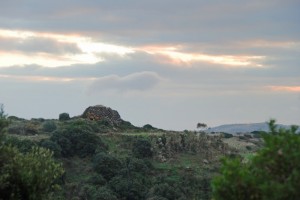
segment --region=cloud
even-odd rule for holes
[[[289,92],[300,93],[300,86],[269,86],[267,87],[273,91]]]
[[[41,2],[34,0],[31,3],[36,6],[28,6],[28,3],[15,1],[4,2],[0,9],[0,26],[10,28],[20,27],[22,29],[27,29],[39,31],[54,32],[58,31],[66,33],[79,32],[99,37],[108,41],[115,41],[130,44],[147,44],[155,42],[162,43],[188,43],[192,44],[199,41],[209,43],[213,43],[217,44],[223,41],[230,41],[267,38],[288,38],[292,39],[299,38],[300,29],[298,23],[300,14],[298,13],[299,2],[294,0],[280,1],[267,1],[261,2],[260,0],[246,1],[246,0],[226,2],[218,0],[216,1],[192,0],[185,2],[180,0],[164,1],[154,0],[150,2],[133,0],[113,2],[99,1],[88,2],[84,1],[63,1],[54,0],[50,2]]]
[[[7,37],[0,37],[0,49],[3,51],[25,52],[29,54],[34,53],[41,53],[62,54],[76,54],[81,53],[81,51],[76,44],[69,43],[65,42],[60,42],[50,38],[46,38],[32,37],[24,39],[23,38]]]
[[[129,92],[127,91],[144,91],[152,89],[153,87],[159,83],[162,79],[157,73],[148,71],[144,71],[144,72],[135,73],[125,76],[122,77],[115,75],[108,76],[99,78],[92,83],[87,91],[91,94],[97,92],[95,93],[100,93],[104,91]]]
[[[91,38],[77,35],[67,35],[45,32],[38,32],[18,30],[12,30],[0,29],[0,46],[2,43],[2,52],[0,48],[1,57],[0,58],[0,67],[18,65],[28,65],[32,64],[41,65],[47,67],[53,67],[66,66],[76,64],[91,64],[103,61],[104,60],[100,55],[115,54],[120,56],[124,56],[134,52],[131,48],[112,44],[103,43],[95,41]]]

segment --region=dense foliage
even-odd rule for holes
[[[0,199],[15,200],[13,199],[36,200],[45,199],[49,197],[49,193],[59,188],[57,183],[64,171],[61,165],[52,159],[53,153],[47,149],[37,147],[31,140],[24,140],[22,141],[15,138],[5,136],[3,133],[3,129],[9,124],[4,113],[3,107],[1,104],[0,113],[0,127],[1,125],[0,134]]]
[[[107,148],[100,138],[95,135],[92,131],[91,128],[83,124],[79,124],[77,122],[66,125],[67,126],[60,129],[53,133],[53,135],[49,139],[58,145],[57,147],[54,143],[52,146],[52,150],[57,151],[61,150],[61,152],[57,152],[57,155],[61,154],[64,157],[68,157],[76,155],[82,157],[90,156],[95,154],[96,150],[102,151]]]
[[[0,169],[1,173],[0,178],[0,193],[1,199],[30,199],[34,200],[45,199],[51,190],[58,186],[54,182],[62,176],[63,172],[63,168],[57,163],[52,159],[52,153],[48,150],[41,148],[36,147],[26,154],[23,154],[18,151],[18,149],[11,146],[0,146]]]
[[[0,199],[68,199],[115,200],[120,199],[125,200],[146,199],[150,200],[183,199],[211,199],[211,193],[210,180],[219,163],[218,156],[225,154],[229,150],[219,136],[210,136],[188,131],[183,133],[160,130],[149,125],[142,127],[136,127],[129,122],[123,121],[118,125],[112,124],[106,120],[94,121],[78,117],[70,118],[66,115],[55,120],[43,119],[35,119],[27,120],[16,117],[6,117],[3,112],[3,121],[5,125],[1,130],[6,133],[1,142],[0,168],[1,172]],[[60,191],[54,189],[58,186],[62,187]],[[61,166],[59,162],[63,163],[64,173]]]
[[[266,134],[263,134],[264,143],[264,147],[256,153],[248,163],[242,163],[240,159],[236,159],[232,160],[228,159],[224,159],[221,171],[221,175],[214,178],[213,183],[213,195],[215,199],[294,199],[298,199],[300,195],[300,136],[296,132],[298,127],[293,126],[289,129],[278,129],[273,119],[269,122],[270,133]]]

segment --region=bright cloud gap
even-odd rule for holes
[[[50,39],[62,45],[67,44],[71,44],[77,46],[80,52],[75,53],[73,52],[56,53],[38,52],[33,54],[15,49],[15,51],[10,51],[0,52],[0,67],[21,66],[34,64],[46,67],[53,67],[68,66],[76,64],[93,64],[104,61],[108,59],[107,55],[116,55],[122,57],[139,52],[144,52],[153,55],[159,55],[161,60],[167,62],[172,65],[179,66],[186,66],[194,63],[201,62],[220,65],[226,67],[263,67],[260,61],[266,58],[264,56],[250,55],[213,55],[202,53],[190,53],[182,52],[178,46],[160,47],[129,47],[118,45],[96,42],[91,38],[78,35],[66,34],[67,35],[41,32],[10,30],[0,29],[0,37],[4,38],[7,40],[16,40],[21,43],[32,38],[37,38]]]

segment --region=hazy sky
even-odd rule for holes
[[[197,122],[203,122],[211,126],[229,123],[265,122],[272,117],[285,124],[300,124],[300,0],[293,0],[227,0],[186,0],[119,0],[111,1],[53,0],[49,1],[33,0],[2,0],[0,10],[0,103],[4,103],[7,114],[30,119],[39,117],[48,118],[57,118],[60,113],[67,112],[72,116],[81,114],[87,106],[100,104],[111,107],[119,112],[122,118],[138,126],[148,123],[160,128],[180,130],[187,129],[195,129]]]

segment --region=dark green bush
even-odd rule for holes
[[[136,200],[145,199],[145,194],[147,190],[147,188],[140,179],[130,176],[130,174],[127,176],[117,176],[111,179],[111,180],[109,183],[109,185],[119,198],[120,199],[124,198],[125,199]]]
[[[107,183],[104,177],[100,174],[97,174],[88,179],[88,183],[92,184],[93,185],[102,186],[106,184]]]
[[[40,140],[39,144],[41,147],[51,150],[54,154],[55,157],[57,157],[61,156],[61,152],[62,150],[60,146],[55,142],[51,141],[53,140],[46,139],[41,141]]]
[[[60,146],[62,150],[61,152],[62,156],[67,157],[77,155],[81,157],[91,156],[91,155],[95,154],[96,150],[100,151],[104,151],[108,148],[107,147],[98,136],[91,132],[89,127],[87,127],[83,124],[84,125],[69,124],[61,130],[55,131],[51,137],[50,139],[54,142],[55,142]]]
[[[101,153],[96,154],[93,159],[93,167],[96,172],[100,174],[107,180],[109,180],[118,174],[120,169],[121,169],[121,161],[115,157],[111,155],[107,154],[103,152],[99,152]]]
[[[138,158],[149,158],[153,156],[152,147],[150,141],[146,139],[140,138],[139,138],[133,143],[133,147],[132,149],[133,155],[137,157]]]
[[[21,140],[15,137],[11,137],[7,136],[2,139],[2,142],[6,145],[10,145],[16,147],[20,152],[25,153],[30,152],[32,148],[37,146],[37,144],[36,143],[32,141],[27,139]]]
[[[99,187],[101,188],[97,188],[96,192],[94,192],[91,199],[98,200],[118,200],[118,199],[113,191],[111,190],[107,187]]]
[[[43,124],[43,131],[50,133],[56,130],[57,128],[57,127],[54,121],[45,121]]]
[[[223,132],[222,134],[224,138],[232,138],[233,136],[233,134]]]
[[[181,191],[179,187],[174,186],[167,183],[157,183],[159,184],[155,184],[152,188],[151,187],[147,195],[147,199],[167,199],[178,200],[182,200],[187,199],[187,198],[183,192]]]
[[[63,113],[59,114],[59,120],[61,121],[65,121],[70,120],[70,117],[68,113]]]

